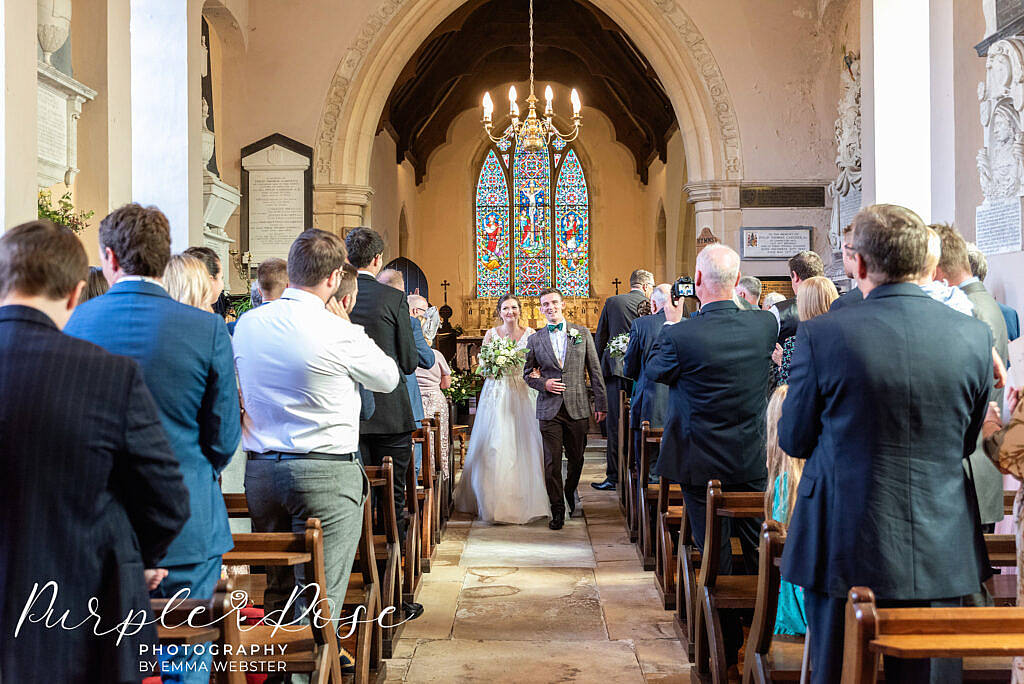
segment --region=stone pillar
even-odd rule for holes
[[[693,205],[696,218],[696,245],[683,245],[684,260],[690,252],[695,256],[705,246],[714,242],[720,242],[731,247],[739,252],[742,221],[742,212],[739,206],[739,181],[712,180],[689,183],[684,188],[688,194],[687,201]]]
[[[163,0],[131,0],[131,37],[132,193],[134,201],[158,206],[167,216],[171,225],[173,251],[178,252],[191,245],[203,245],[203,214],[201,148],[201,84],[199,50],[201,46],[201,2],[197,0],[170,2]]]
[[[0,71],[3,81],[0,91],[0,117],[3,127],[3,134],[0,138],[0,157],[3,161],[0,203],[0,231],[37,217],[37,47],[37,3],[23,0],[0,0],[0,38],[2,45],[0,52]]]
[[[861,4],[862,109],[863,123],[863,203],[897,203],[913,209],[927,222],[954,221],[955,195],[953,76],[953,0],[864,0]]]
[[[355,227],[369,225],[370,207],[373,190],[370,186],[343,184],[323,184],[314,187],[314,227],[331,231],[343,236],[347,230]]]

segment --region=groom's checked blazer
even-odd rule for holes
[[[565,321],[567,336],[564,363],[560,363],[556,358],[548,330],[543,327],[527,338],[527,357],[524,369],[524,378],[528,385],[539,392],[537,403],[537,418],[542,421],[555,419],[563,403],[570,418],[577,420],[586,418],[591,414],[584,373],[589,374],[594,396],[595,411],[606,412],[607,408],[605,389],[600,362],[592,335],[587,328]],[[545,387],[545,380],[559,377],[567,387],[562,394],[550,394]],[[579,332],[578,343],[573,340],[573,329]],[[540,369],[540,377],[530,377],[535,369]]]

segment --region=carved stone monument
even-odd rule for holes
[[[826,275],[833,280],[842,281],[846,279],[842,261],[842,231],[860,209],[862,195],[861,190],[861,85],[860,58],[851,54],[846,56],[841,74],[841,96],[837,106],[838,114],[835,124],[835,140],[837,147],[836,165],[839,171],[836,179],[828,186],[827,191],[832,200],[832,209],[829,233],[829,241],[832,252],[832,261],[826,268]]]
[[[270,257],[287,258],[291,244],[300,233],[312,225],[312,149],[281,134],[275,134],[242,149],[242,207],[240,235],[243,249],[251,253],[253,266]]]
[[[37,35],[43,58],[37,65],[37,96],[38,118],[37,141],[37,183],[40,188],[48,188],[58,183],[72,184],[77,173],[77,126],[83,104],[96,96],[96,92],[55,67],[51,62],[51,56],[63,46],[69,36],[71,17],[71,0],[37,0]]]
[[[976,209],[976,241],[980,249],[987,254],[1020,251],[1022,242],[1021,199],[1024,194],[1024,134],[1021,114],[1024,109],[1024,39],[1014,37],[996,42],[989,49],[986,64],[986,80],[979,84],[980,118],[984,133],[984,147],[978,152],[977,162],[981,187],[986,200]]]

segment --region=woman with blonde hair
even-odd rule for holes
[[[211,289],[209,275],[205,266],[198,258],[187,254],[172,255],[164,271],[163,283],[170,296],[177,301],[213,313],[210,303],[210,293]]]
[[[804,467],[804,460],[792,458],[778,446],[778,424],[782,414],[783,405],[789,386],[784,384],[778,387],[772,395],[767,411],[767,465],[769,486],[765,498],[765,517],[787,526],[796,500],[796,492]],[[806,633],[807,623],[804,602],[803,589],[782,579],[774,633],[785,635],[801,635]]]
[[[831,305],[838,297],[838,292],[832,281],[823,276],[815,276],[801,282],[797,295],[797,309],[800,322],[806,321],[828,312]],[[788,383],[792,355],[795,345],[797,336],[793,335],[785,340],[784,345],[777,345],[772,357],[776,365],[776,385],[782,385]]]

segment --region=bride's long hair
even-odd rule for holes
[[[504,303],[509,300],[514,300],[519,308],[520,319],[522,315],[522,307],[521,300],[516,296],[510,293],[506,293],[500,297],[497,303],[495,311],[495,317],[504,324],[504,322],[501,316],[501,310]]]

